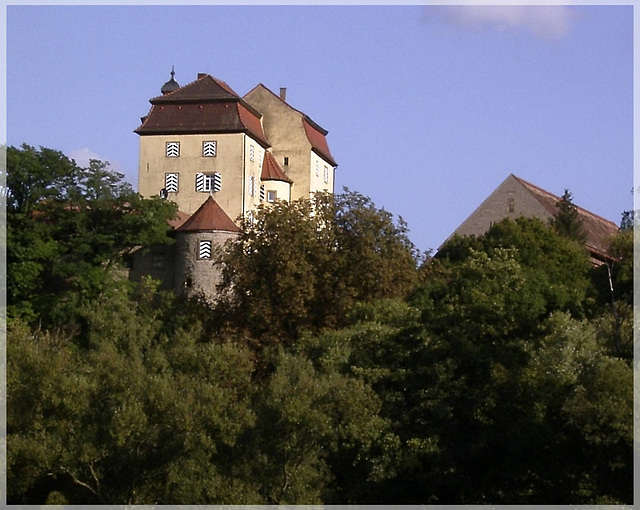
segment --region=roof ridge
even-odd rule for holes
[[[558,202],[562,201],[562,197],[561,197],[529,182],[513,174],[510,174],[517,180],[522,184],[529,188],[533,188],[554,198]],[[617,224],[595,213],[576,204],[573,204],[576,209],[583,213],[591,216],[599,220],[612,225],[618,228]]]

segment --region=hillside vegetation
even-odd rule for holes
[[[214,307],[199,299],[184,300],[148,278],[134,284],[126,278],[126,258],[135,247],[172,242],[166,221],[176,213],[170,202],[140,197],[101,161],[82,169],[55,150],[25,146],[7,149],[7,501],[12,504],[627,504],[633,503],[632,230],[624,230],[611,242],[619,261],[594,270],[582,245],[553,226],[528,218],[501,222],[480,238],[452,238],[435,257],[419,254],[409,239],[407,226],[355,191],[262,209],[215,262],[225,264],[220,300]]]

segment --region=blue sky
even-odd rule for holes
[[[511,173],[559,195],[568,187],[577,204],[619,224],[621,212],[633,207],[633,6],[372,6],[356,5],[312,6],[222,5],[180,6],[104,6],[8,5],[7,10],[7,144],[15,146],[25,143],[61,150],[81,163],[89,156],[109,161],[133,183],[137,182],[138,137],[134,132],[174,66],[178,83],[188,84],[202,71],[225,81],[242,96],[260,82],[275,92],[286,86],[288,102],[329,131],[327,138],[337,166],[336,190],[345,186],[371,197],[375,204],[407,220],[411,238],[420,250],[435,249]]]

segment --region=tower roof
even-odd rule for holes
[[[293,182],[283,171],[278,164],[274,157],[269,151],[265,151],[264,163],[263,164],[261,178],[262,181],[270,180],[283,181],[292,184]]]
[[[157,97],[150,99],[152,106],[148,115],[142,118],[142,124],[134,132],[140,135],[185,134],[247,133],[265,148],[270,146],[263,130],[261,120],[262,115],[231,89],[226,83],[207,74],[200,74],[197,80]]]
[[[218,231],[222,231],[239,232],[240,230],[224,211],[210,195],[205,202],[197,209],[195,213],[176,230],[178,232]]]
[[[171,79],[162,86],[161,90],[162,94],[166,94],[174,91],[180,88],[180,87],[179,83],[175,80],[174,75],[175,77],[175,72],[173,67],[172,65],[171,75]]]

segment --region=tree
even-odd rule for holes
[[[235,317],[236,324],[246,327],[256,339],[279,341],[297,338],[303,329],[328,327],[342,324],[354,303],[364,300],[407,295],[417,280],[417,263],[415,250],[408,238],[406,226],[401,220],[396,226],[390,213],[376,208],[369,199],[347,190],[343,195],[318,195],[312,200],[301,200],[289,203],[282,202],[260,209],[253,224],[245,223],[242,232],[217,262],[223,264],[223,293],[229,297],[224,303],[229,316]]]
[[[113,284],[117,268],[122,267],[127,254],[137,246],[170,242],[167,220],[175,215],[175,205],[158,199],[144,199],[133,191],[128,183],[123,182],[123,175],[110,170],[106,162],[92,160],[87,168],[81,168],[61,153],[47,148],[36,149],[24,144],[20,149],[9,146],[7,153],[7,297],[9,316],[48,322],[52,320],[53,308],[67,302],[98,295],[107,286]]]
[[[543,306],[543,314],[556,310],[567,310],[579,317],[590,311],[594,303],[593,296],[594,292],[590,275],[591,268],[586,249],[579,242],[564,237],[538,219],[521,217],[515,220],[507,219],[493,225],[484,235],[477,237],[454,237],[441,248],[436,257],[446,267],[453,267],[466,261],[473,250],[485,252],[491,257],[494,252],[504,249],[512,249],[511,255],[522,269],[528,290],[540,296]]]
[[[7,473],[8,501],[12,503],[40,504],[47,501],[70,504],[229,504],[249,497],[255,489],[253,482],[238,475],[242,470],[235,462],[237,441],[256,422],[251,407],[253,362],[247,349],[230,342],[202,342],[198,323],[189,328],[172,330],[148,313],[148,303],[132,301],[124,293],[113,293],[80,310],[86,327],[79,335],[70,337],[61,333],[32,330],[19,321],[13,321],[9,329],[7,383]]]
[[[559,234],[563,236],[583,244],[585,243],[587,236],[578,212],[576,207],[572,201],[572,195],[566,188],[562,198],[556,205],[557,213],[550,222]]]

